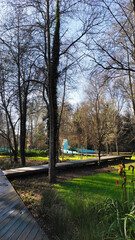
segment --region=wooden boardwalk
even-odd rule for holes
[[[32,215],[28,210],[19,196],[14,189],[9,181],[8,181],[6,175],[5,177],[3,173],[0,169],[0,240],[48,240],[48,238],[41,228],[39,226],[35,220]]]
[[[43,165],[37,166],[26,167],[11,169],[3,171],[4,175],[8,177],[8,178],[13,177],[17,177],[23,175],[29,175],[34,173],[47,172],[48,172],[48,164]],[[57,163],[56,166],[57,169],[65,169],[65,168],[81,166],[92,164],[97,164],[98,162],[98,158],[90,158],[92,159],[87,159],[71,161],[61,162],[63,163]],[[127,155],[129,156],[105,156],[101,157],[101,163],[111,161],[118,160],[122,160],[128,157],[130,158],[131,156]]]

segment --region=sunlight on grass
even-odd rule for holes
[[[85,198],[85,200],[91,202],[95,203],[99,203],[103,201],[107,198],[115,199],[119,199],[123,195],[123,191],[124,191],[121,186],[123,179],[119,176],[117,171],[115,172],[111,172],[99,174],[96,174],[92,176],[89,176],[81,178],[74,179],[70,181],[59,184],[56,185],[56,186],[62,197],[66,202],[69,201],[69,202],[76,197],[79,198]],[[132,191],[133,183],[129,182],[132,180],[132,173],[128,171],[127,174],[127,184],[129,193],[129,197],[131,197],[132,193]],[[117,186],[116,181],[117,179],[119,183]]]
[[[50,159],[47,157],[26,157],[26,159],[37,160],[37,161],[40,160],[44,161],[48,161]]]
[[[132,226],[132,222],[129,222],[131,219],[126,224],[125,221],[127,218],[128,214],[132,213],[132,204],[134,201],[134,195],[135,183],[130,181],[135,179],[130,168],[129,172],[128,168],[130,164],[126,164],[126,189],[124,186],[122,189],[123,178],[118,173],[118,171],[110,172],[103,173],[85,177],[74,179],[70,181],[58,184],[56,184],[56,188],[60,197],[61,197],[64,202],[69,210],[73,218],[75,218],[75,223],[77,220],[78,227],[78,231],[79,235],[78,239],[84,240],[89,239],[93,240],[104,239],[116,239],[114,240],[123,239],[135,239],[135,238],[125,238],[126,234],[130,235],[134,235],[134,227]],[[128,226],[132,229],[132,232],[129,231]],[[125,224],[127,229],[125,234]],[[134,214],[130,217],[134,217]],[[93,226],[91,222],[95,224]],[[98,228],[95,227],[98,225]]]
[[[9,158],[9,155],[0,155],[0,159],[1,158],[5,157],[3,158]]]
[[[86,156],[80,155],[68,156],[64,155],[63,157],[61,156],[59,157],[60,161],[64,161],[62,160],[67,161],[72,161],[84,159],[88,159],[95,158],[95,156]]]
[[[58,158],[61,160],[59,161],[73,161],[82,159],[86,159],[95,158],[91,156],[88,157],[84,156],[65,156],[63,157]],[[37,160],[45,161],[49,161],[49,158],[47,157],[38,157],[34,156],[36,157],[25,157],[28,159],[36,160],[39,161]]]

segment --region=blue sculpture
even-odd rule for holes
[[[93,150],[91,150],[78,148],[72,147],[71,144],[69,144],[67,139],[64,139],[62,145],[62,149],[60,150],[64,153],[71,154],[82,154],[80,153],[85,154],[94,154],[97,152]],[[70,150],[71,146],[72,148],[73,151]]]

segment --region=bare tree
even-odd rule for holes
[[[117,1],[113,0],[110,4],[107,0],[100,0],[104,14],[104,25],[100,31],[99,36],[93,39],[93,44],[90,43],[86,44],[90,52],[88,54],[94,64],[99,70],[100,66],[103,71],[103,69],[111,76],[110,81],[118,81],[126,100],[131,103],[134,114],[135,114],[135,91],[134,93],[135,79],[134,75],[135,73],[135,67],[134,69],[135,63],[135,1],[127,1],[123,0],[121,1],[117,0]],[[94,48],[92,50],[91,44]]]
[[[94,79],[91,79],[89,86],[89,90],[87,87],[88,101],[89,110],[90,118],[89,122],[90,124],[90,141],[98,152],[99,159],[98,163],[100,166],[100,163],[101,151],[105,142],[106,138],[106,136],[110,135],[112,132],[112,128],[111,117],[110,119],[111,114],[109,105],[106,99],[106,88],[104,84],[103,86],[101,79],[98,78],[98,75],[95,74]]]
[[[83,56],[78,50],[77,46],[81,47],[81,41],[85,36],[89,29],[91,29],[97,25],[97,13],[90,11],[95,8],[90,8],[87,2],[81,1],[67,1],[69,2],[61,1],[52,1],[47,0],[46,2],[33,0],[33,6],[36,12],[37,33],[41,36],[36,39],[40,40],[36,43],[40,64],[37,63],[39,71],[39,79],[43,86],[43,93],[44,99],[47,105],[49,121],[49,145],[50,159],[49,176],[50,182],[55,181],[55,166],[57,157],[59,124],[58,118],[57,101],[57,91],[60,80],[64,72],[76,63],[80,61]],[[73,25],[77,20],[79,21],[80,25],[76,26],[71,38],[68,33],[68,27],[71,32],[69,21],[73,21]],[[89,13],[92,17],[90,19],[86,13],[86,15],[82,15],[82,13],[85,9],[84,5],[85,6],[89,7]],[[68,67],[65,60],[68,55]],[[60,18],[61,20],[61,26],[60,23]],[[78,13],[80,14],[78,18]],[[68,26],[66,27],[67,22]]]
[[[12,111],[15,110],[20,123],[20,150],[21,160],[23,167],[25,164],[25,152],[26,128],[27,110],[28,96],[31,92],[33,88],[31,82],[29,81],[35,73],[34,69],[35,69],[34,63],[35,59],[33,50],[32,49],[32,28],[30,23],[29,25],[29,16],[25,10],[18,1],[15,5],[11,2],[8,7],[11,11],[9,14],[10,17],[7,22],[3,25],[1,30],[2,32],[0,39],[1,43],[1,52],[4,48],[5,58],[4,62],[7,62],[8,70],[8,76],[7,74],[8,82],[8,87],[7,92],[9,89],[12,94],[12,99],[11,97],[13,107]]]
[[[18,118],[14,118],[14,114],[12,110],[13,106],[13,101],[12,103],[13,97],[13,93],[11,89],[10,88],[10,93],[8,93],[9,89],[9,83],[7,79],[8,69],[6,74],[6,72],[4,62],[2,66],[1,64],[0,77],[1,75],[0,82],[0,109],[3,114],[5,120],[5,124],[2,124],[0,128],[0,135],[7,140],[9,147],[11,150],[14,156],[14,161],[17,162],[18,162],[18,144],[16,131],[16,127],[18,120]]]

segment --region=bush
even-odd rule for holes
[[[25,150],[26,157],[37,157],[35,156],[47,157],[49,153],[48,149],[46,150],[37,150],[31,149],[33,150]]]
[[[135,214],[134,216],[135,211],[135,207],[134,202],[131,201],[131,202],[121,200],[115,200],[107,199],[104,204],[104,207],[100,209],[99,214],[100,212],[100,215],[101,221],[105,222],[105,221],[109,223],[109,225],[110,225],[108,230],[106,233],[106,238],[104,239],[117,239],[115,240],[122,239],[128,239],[130,240],[135,239]]]

